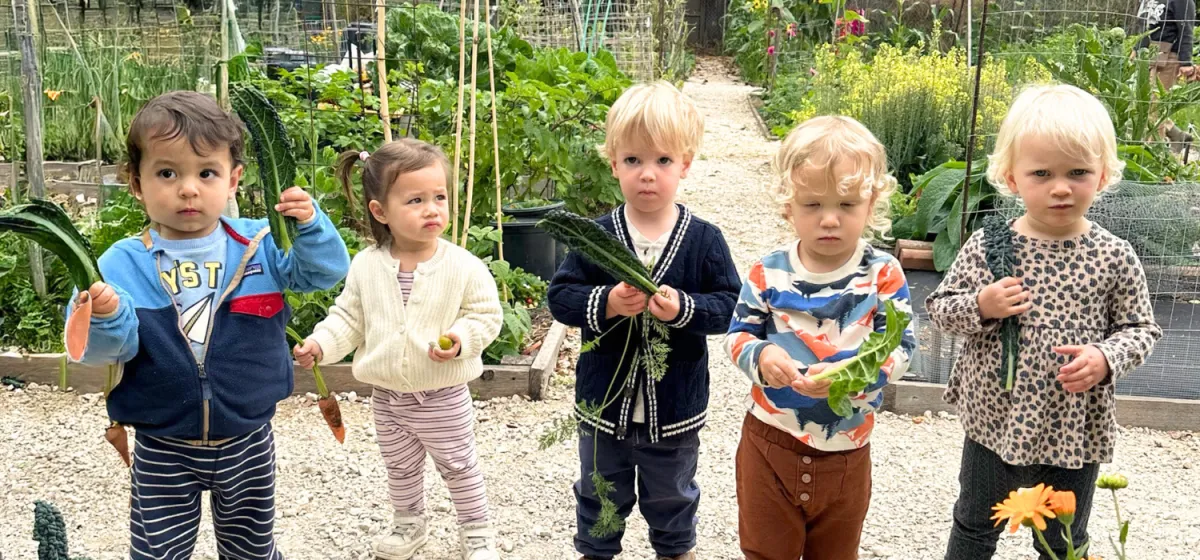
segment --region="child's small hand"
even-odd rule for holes
[[[111,286],[102,282],[95,282],[88,290],[88,297],[90,297],[92,304],[92,314],[95,316],[105,316],[110,315],[118,310],[119,302],[119,298]],[[80,295],[80,302],[84,301]]]
[[[675,320],[678,316],[680,312],[680,298],[677,290],[664,284],[655,295],[650,299],[649,308],[654,317],[663,322],[670,322]]]
[[[789,387],[799,376],[798,370],[790,355],[780,347],[770,343],[761,352],[759,358],[759,370],[762,377],[768,386],[775,388]]]
[[[647,308],[647,298],[645,294],[636,288],[625,283],[621,282],[611,289],[608,296],[606,308],[606,318],[612,318],[618,316],[634,316],[639,314]]]
[[[1029,290],[1025,289],[1020,279],[1012,277],[1006,277],[985,287],[979,294],[977,299],[981,314],[984,319],[1002,319],[1028,311],[1033,306]]]
[[[294,355],[298,363],[305,368],[311,368],[314,363],[319,363],[323,357],[323,351],[320,345],[315,341],[311,339],[306,339],[303,344],[297,344],[294,348]]]
[[[284,191],[280,196],[280,201],[275,207],[276,211],[280,212],[285,216],[294,218],[301,222],[307,222],[315,215],[315,208],[312,199],[308,193],[299,187],[294,186]]]
[[[447,350],[443,350],[436,344],[432,344],[428,351],[430,359],[437,363],[441,363],[446,362],[458,356],[461,349],[461,341],[457,334],[451,332],[444,335],[452,341],[453,345]]]
[[[804,376],[798,376],[791,384],[792,388],[799,393],[812,398],[825,399],[829,397],[829,388],[832,383],[832,379],[828,378],[817,381],[810,380],[809,377],[814,376],[832,367],[837,364],[821,362],[809,366],[807,372]]]
[[[1109,371],[1107,359],[1099,349],[1091,344],[1082,346],[1062,346],[1053,348],[1053,351],[1060,354],[1074,356],[1074,359],[1060,369],[1060,373],[1056,378],[1068,392],[1078,393],[1087,391],[1108,377]]]

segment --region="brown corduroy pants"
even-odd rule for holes
[[[823,452],[802,443],[794,437],[747,414],[736,458],[737,492],[741,549],[748,560],[854,560],[858,558],[858,545],[871,494],[871,464],[869,446],[846,452]]]

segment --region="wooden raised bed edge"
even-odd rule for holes
[[[1188,400],[1118,395],[1115,412],[1118,424],[1128,427],[1140,427],[1166,431],[1179,430],[1195,431],[1200,424],[1200,400]],[[910,381],[897,381],[884,387],[884,398],[881,409],[904,415],[917,416],[929,411],[936,413],[944,411],[952,414],[956,412],[953,406],[945,402],[942,397],[947,385]]]
[[[483,400],[524,394],[533,400],[540,400],[556,368],[559,353],[567,331],[564,325],[555,321],[549,329],[531,365],[485,365],[481,376],[468,384],[474,398]],[[29,383],[57,386],[61,354],[40,354],[26,355],[0,354],[0,376],[12,376]],[[373,386],[353,378],[349,362],[322,366],[322,372],[330,390],[341,394],[353,391],[361,395],[369,395]],[[68,364],[68,384],[78,393],[97,393],[103,390],[106,368],[76,364]],[[314,379],[310,371],[296,365],[295,370],[294,396],[316,391]]]
[[[760,93],[752,93],[747,96],[748,105],[760,133],[765,138],[772,141],[778,141],[780,138],[774,134],[763,118],[759,110],[763,103]]]
[[[935,271],[933,252],[933,244],[925,241],[903,240],[897,240],[893,254],[900,262],[903,269],[910,270],[922,270]]]

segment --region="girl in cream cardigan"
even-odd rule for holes
[[[467,251],[441,238],[448,221],[449,164],[440,149],[417,140],[403,139],[387,144],[373,154],[349,152],[340,157],[336,168],[350,202],[355,200],[349,176],[360,163],[368,220],[376,245],[356,254],[342,290],[328,316],[294,352],[300,365],[337,362],[354,350],[353,373],[357,379],[375,385],[371,402],[380,446],[388,472],[389,496],[395,511],[393,532],[374,544],[376,559],[407,560],[427,541],[423,480],[425,454],[431,454],[446,483],[458,514],[463,560],[496,559],[495,532],[490,523],[484,481],[475,449],[473,403],[466,383],[482,374],[482,351],[498,336],[503,316],[495,284],[485,264]],[[446,351],[437,343],[443,336],[453,343]]]

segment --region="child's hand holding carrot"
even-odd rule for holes
[[[119,304],[119,298],[113,288],[107,284],[102,282],[95,282],[88,290],[88,295],[92,302],[92,311],[93,315],[101,317],[111,315],[117,311]]]
[[[438,344],[431,344],[428,352],[430,357],[434,362],[439,363],[446,362],[458,356],[461,349],[461,341],[457,334],[453,333],[448,333],[443,336],[451,341],[449,348],[444,349]]]
[[[323,351],[319,344],[311,339],[307,339],[301,344],[297,344],[294,348],[294,355],[298,363],[305,368],[311,368],[314,363],[319,363],[323,357]]]

